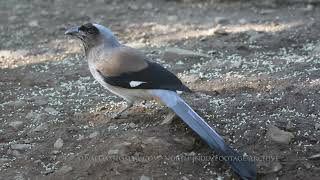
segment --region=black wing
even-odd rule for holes
[[[192,92],[189,88],[182,83],[175,75],[160,65],[156,63],[147,61],[148,65],[147,68],[143,69],[139,71],[135,72],[124,73],[118,76],[106,76],[102,74],[99,70],[97,70],[99,74],[103,77],[105,82],[111,85],[130,89],[162,89],[166,90],[179,91]],[[145,82],[137,86],[132,86],[131,87],[130,82],[134,81]]]

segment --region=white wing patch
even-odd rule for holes
[[[129,85],[130,83],[130,87],[136,87],[144,83],[145,83],[147,82],[137,81],[130,81]]]
[[[179,93],[179,95],[183,93],[183,91],[176,91],[178,95]]]

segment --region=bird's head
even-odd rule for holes
[[[82,41],[86,51],[90,50],[91,48],[102,44],[106,47],[112,47],[119,46],[120,44],[117,40],[116,38],[110,30],[102,25],[90,23],[86,23],[86,24],[79,26],[73,27],[66,31],[65,34],[68,35],[73,36],[81,40]]]

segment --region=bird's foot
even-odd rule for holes
[[[170,111],[169,113],[165,118],[160,124],[161,125],[171,124],[172,122],[177,116],[173,111]]]
[[[124,118],[128,117],[128,114],[127,113],[123,113],[117,112],[118,113],[113,113],[110,117],[114,119],[117,119]]]
[[[128,109],[132,107],[133,105],[132,103],[128,103],[126,106],[121,109],[116,113],[112,114],[114,115],[109,116],[114,119],[124,118],[128,116],[128,114],[126,113]]]

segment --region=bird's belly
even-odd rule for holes
[[[144,100],[149,100],[153,99],[153,97],[149,91],[150,90],[140,89],[128,89],[114,86],[109,84],[104,81],[102,76],[92,67],[91,68],[89,64],[89,68],[91,73],[96,80],[104,87],[114,94],[121,97],[126,100],[132,102],[134,102]]]

